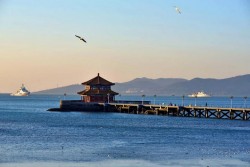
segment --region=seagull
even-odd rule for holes
[[[82,37],[75,35],[75,36],[86,43],[87,43],[86,40],[85,41]]]
[[[174,7],[177,13],[178,12],[180,15],[181,13],[180,9],[176,6],[174,6]]]

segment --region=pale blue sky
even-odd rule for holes
[[[246,0],[157,0],[50,0],[0,0],[0,73],[1,87],[0,92],[6,92],[15,91],[23,82],[33,91],[78,83],[91,79],[100,72],[103,77],[114,82],[124,82],[138,77],[159,78],[182,78],[191,79],[195,77],[210,78],[223,78],[250,73],[250,1]],[[75,38],[75,34],[82,36],[87,40],[87,45]],[[178,6],[183,14],[178,14],[172,6]]]

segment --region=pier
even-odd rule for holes
[[[232,108],[210,107],[188,106],[170,106],[160,105],[142,104],[120,103],[86,103],[80,100],[61,100],[60,103],[60,108],[52,108],[47,111],[64,111],[97,112],[110,112],[121,113],[134,114],[157,115],[169,116],[182,117],[186,117],[207,118],[219,119],[242,120],[250,120],[250,108]]]

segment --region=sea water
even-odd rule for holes
[[[59,101],[64,99],[68,100],[81,99],[77,96],[39,95],[33,95],[26,97],[15,97],[4,94],[0,94],[0,167],[28,166],[65,167],[71,166],[80,167],[128,167],[133,166],[137,167],[190,166],[235,166],[246,167],[250,166],[250,121],[217,119],[174,117],[150,115],[143,115],[116,113],[64,112],[50,112],[46,110],[49,108],[54,108],[59,106]],[[245,107],[250,106],[249,102],[245,102],[243,98],[213,97],[212,98],[198,99],[184,98],[184,103],[187,104],[205,105],[203,104],[224,106],[237,105],[237,107]],[[142,100],[148,100],[154,103],[166,104],[171,103],[178,105],[183,103],[182,97],[146,97]],[[141,100],[141,96],[118,96],[117,100]]]

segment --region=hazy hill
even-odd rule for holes
[[[186,92],[183,94],[189,94],[196,91],[202,90],[212,95],[219,96],[232,96],[230,95],[237,96],[245,96],[250,95],[250,74],[246,75],[239,76],[223,79],[209,79],[195,78],[186,82],[182,83],[178,83],[169,87],[168,88],[168,92],[172,92],[171,91],[175,92],[175,94],[181,94],[182,92]]]
[[[162,94],[162,91],[166,90],[169,86],[173,85],[187,81],[186,79],[174,78],[167,78],[151,79],[147,78],[143,77],[145,78],[137,78],[128,82],[120,83],[116,83],[116,85],[112,87],[112,89],[122,94],[130,94],[137,95],[148,94],[146,95]]]
[[[205,78],[207,79],[200,78],[196,78],[189,80],[178,78],[161,78],[157,79],[141,78],[137,78],[128,82],[120,83],[116,83],[116,85],[112,87],[113,90],[121,94],[132,95],[143,95],[141,94],[150,95],[187,95],[202,90],[212,95],[217,96],[250,96],[250,74],[246,75],[239,76],[223,79],[219,79]],[[80,91],[84,89],[83,85],[72,85],[68,86],[36,92],[34,93],[47,94],[65,94],[63,93],[71,94],[75,94]]]
[[[54,88],[40,91],[36,92],[33,93],[40,94],[56,94],[60,95],[65,93],[68,94],[78,94],[76,93],[83,90],[86,88],[82,85],[78,84],[73,84],[75,85],[71,85],[63,87]]]

